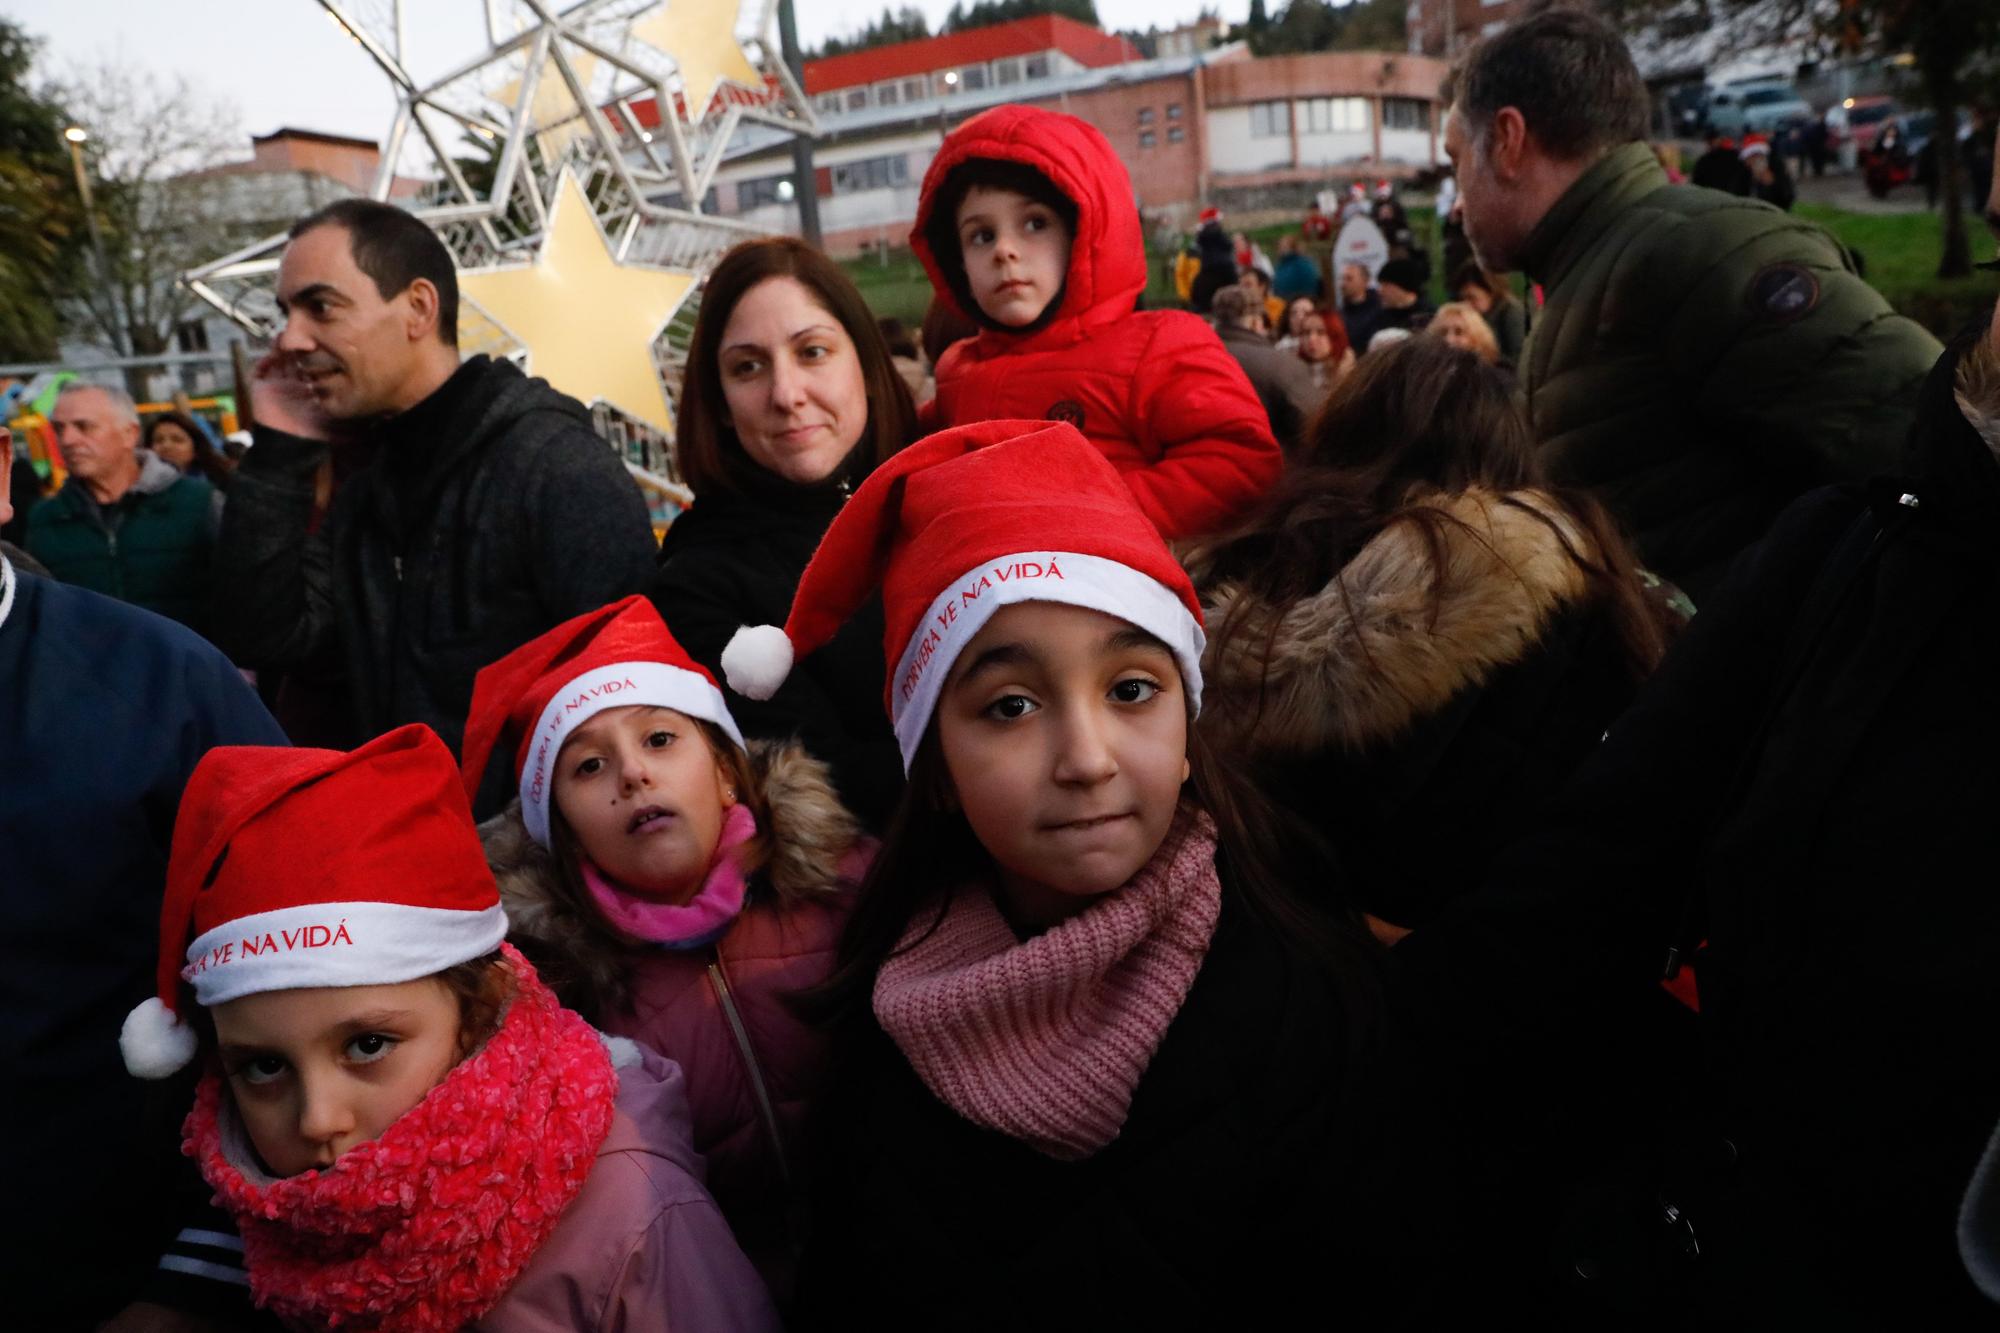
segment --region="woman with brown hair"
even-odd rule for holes
[[[861,479],[916,436],[915,408],[869,308],[848,278],[825,256],[793,238],[769,238],[743,243],[727,253],[707,280],[684,375],[677,429],[679,471],[697,498],[666,534],[651,596],[677,641],[719,680],[722,648],[741,625],[781,622],[819,538]],[[747,738],[796,738],[831,767],[841,798],[870,826],[879,825],[901,791],[901,757],[880,710],[885,678],[879,606],[870,606],[792,674],[783,689],[766,702],[728,694],[728,705]]]
[[[1438,338],[1418,337],[1363,359],[1332,393],[1286,477],[1244,526],[1189,555],[1210,626],[1203,725],[1212,740],[1308,831],[1338,825],[1338,847],[1321,851],[1386,940],[1419,926],[1448,899],[1473,887],[1488,859],[1595,745],[1663,653],[1665,631],[1625,540],[1595,500],[1549,486],[1534,459],[1529,431],[1501,373]]]
[[[234,463],[223,454],[196,421],[181,411],[171,410],[153,417],[146,425],[145,447],[184,474],[202,476],[219,492],[227,492],[234,472]]]

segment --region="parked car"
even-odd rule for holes
[[[1708,118],[1710,133],[1739,139],[1746,134],[1757,133],[1775,136],[1793,122],[1808,122],[1813,115],[1811,109],[1788,83],[1762,81],[1754,83],[1724,85],[1713,92],[1709,100]]]
[[[1900,114],[1901,108],[1894,98],[1883,94],[1848,98],[1826,111],[1829,145],[1835,148],[1851,140],[1859,151],[1870,150],[1882,127]]]

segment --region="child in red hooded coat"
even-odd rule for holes
[[[1125,168],[1100,131],[1075,117],[1012,104],[980,114],[950,134],[926,175],[911,241],[940,297],[973,319],[983,331],[950,347],[936,367],[937,396],[922,410],[926,427],[936,429],[994,419],[1057,419],[1074,425],[1118,469],[1148,518],[1170,540],[1226,528],[1264,494],[1282,469],[1282,454],[1260,403],[1239,366],[1206,323],[1188,312],[1136,310],[1148,276],[1140,220]]]

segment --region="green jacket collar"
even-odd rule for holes
[[[1535,281],[1551,289],[1559,284],[1578,256],[1588,251],[1598,238],[1629,205],[1669,183],[1649,143],[1635,141],[1613,150],[1589,168],[1561,197],[1531,233],[1523,251],[1521,268]]]

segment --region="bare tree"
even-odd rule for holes
[[[209,174],[241,150],[244,142],[234,108],[195,93],[184,78],[164,79],[133,64],[106,62],[72,71],[60,84],[60,100],[89,135],[84,148],[109,274],[95,271],[73,293],[72,327],[143,356],[169,349],[176,326],[192,315],[198,302],[176,282],[179,274],[247,239],[254,226],[242,217],[231,177]]]

